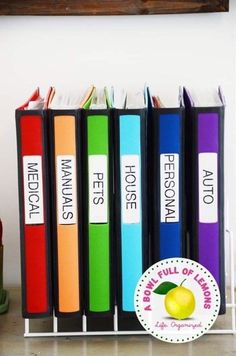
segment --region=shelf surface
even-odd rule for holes
[[[57,1],[53,0],[27,0],[23,1],[15,0],[0,0],[0,15],[81,15],[140,15],[163,14],[191,13],[210,12],[222,12],[229,11],[229,0],[169,0],[165,1],[161,0],[139,0],[135,1],[109,0],[98,1],[92,0],[61,0]]]

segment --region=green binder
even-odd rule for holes
[[[109,139],[110,125],[109,120],[110,110],[85,110],[86,139],[87,169],[87,220],[87,254],[86,258],[87,270],[87,306],[86,310],[87,314],[94,313],[110,313],[112,309],[111,302],[111,242],[110,237],[111,225],[110,221],[111,215],[111,208],[110,204],[111,200],[111,176],[110,172],[111,164],[110,160]]]

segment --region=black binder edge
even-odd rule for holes
[[[18,174],[18,190],[19,212],[20,240],[21,269],[21,277],[22,313],[22,317],[26,319],[38,319],[52,316],[53,309],[52,300],[53,302],[52,292],[53,294],[52,285],[51,258],[51,231],[50,216],[51,214],[49,200],[50,183],[49,170],[48,143],[47,120],[47,110],[26,110],[16,109],[15,112],[16,134],[17,142],[17,152]],[[48,312],[44,313],[31,313],[27,312],[26,299],[26,284],[25,255],[24,230],[24,204],[23,181],[23,171],[22,164],[21,145],[20,122],[22,116],[35,116],[37,115],[42,117],[43,137],[42,136],[43,142],[44,154],[42,157],[42,161],[44,166],[45,182],[45,191],[44,202],[46,215],[45,218],[46,242],[47,284],[47,288]]]

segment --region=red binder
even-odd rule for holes
[[[16,126],[17,130],[19,185],[20,230],[21,246],[22,295],[22,313],[24,318],[32,318],[48,316],[52,314],[51,262],[50,257],[50,232],[49,187],[48,164],[47,139],[47,123],[46,110],[48,99],[44,103],[40,96],[39,89],[37,89],[29,100],[22,106],[16,110]],[[48,98],[52,91],[50,88]]]

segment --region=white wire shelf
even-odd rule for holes
[[[118,325],[118,315],[117,308],[115,305],[115,312],[113,318],[113,330],[101,331],[91,331],[87,330],[87,318],[84,314],[82,317],[82,331],[59,331],[58,319],[54,316],[52,322],[52,327],[50,331],[40,331],[42,330],[34,331],[31,330],[31,324],[34,321],[30,319],[25,319],[25,328],[24,337],[53,337],[86,336],[97,336],[108,335],[112,336],[117,335],[149,335],[145,330],[119,330]],[[231,301],[226,304],[226,310],[227,322],[225,327],[217,328],[213,328],[209,330],[206,334],[229,334],[236,335],[236,315],[235,292],[235,275],[234,244],[233,233],[227,228],[225,232],[226,255],[225,259],[227,264],[226,269],[226,283],[230,283],[227,290],[227,298]],[[225,316],[218,316],[216,323],[217,325],[217,320]]]

